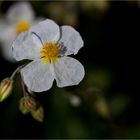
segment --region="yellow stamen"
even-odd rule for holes
[[[47,62],[51,61],[52,63],[56,63],[57,59],[57,58],[59,55],[60,46],[59,43],[53,42],[49,42],[45,43],[43,48],[41,49],[40,53],[42,57],[43,62],[47,63]]]
[[[17,25],[16,29],[16,33],[17,35],[24,31],[25,31],[29,30],[30,26],[31,25],[27,22],[19,22]]]

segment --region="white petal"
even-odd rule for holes
[[[58,40],[60,36],[60,31],[59,27],[53,20],[47,19],[46,20],[41,22],[34,26],[30,28],[30,32],[33,32],[37,34],[41,39],[43,43],[51,41],[58,41]]]
[[[23,33],[19,34],[15,40],[12,45],[13,49],[13,54],[14,58],[18,61],[25,59],[33,60],[39,58],[40,58],[40,50],[42,47],[41,41],[39,39],[36,35],[32,33],[33,34],[31,34],[26,31],[27,32],[21,32]]]
[[[39,23],[40,22],[44,21],[46,18],[44,17],[39,17],[35,18],[36,19],[32,22],[32,26],[33,26]]]
[[[84,44],[81,36],[80,35],[73,27],[69,26],[61,26],[60,30],[61,32],[61,38],[59,42],[62,42],[66,48],[67,50],[65,54],[66,55],[77,54],[80,48],[83,47],[83,43]]]
[[[7,20],[11,23],[16,23],[21,21],[25,21],[30,23],[31,22],[33,21],[34,17],[34,12],[30,4],[31,3],[25,2],[18,2],[16,3],[9,8],[7,12]]]
[[[62,57],[58,59],[56,64],[54,64],[54,69],[55,77],[57,84],[58,87],[62,87],[75,85],[79,84],[79,83],[83,78],[85,74],[84,68],[82,64],[80,62],[73,58],[69,57]]]
[[[51,64],[49,63],[42,63],[42,61],[41,60],[38,60],[34,61],[29,64],[22,69],[21,72],[22,77],[25,83],[30,90],[36,92],[40,92],[45,91],[51,88],[53,83],[54,77],[51,70]]]

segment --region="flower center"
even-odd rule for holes
[[[16,29],[16,33],[17,35],[24,31],[25,31],[29,30],[30,26],[31,25],[27,22],[22,21],[24,22],[19,22],[17,25]]]
[[[43,48],[41,49],[40,53],[42,57],[43,62],[50,62],[48,61],[55,63],[56,63],[57,59],[57,58],[59,55],[60,48],[60,44],[56,42],[48,42],[46,43],[45,43]]]

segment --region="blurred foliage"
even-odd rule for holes
[[[80,51],[77,56],[73,56],[76,58],[84,65],[86,71],[86,75],[83,81],[77,86],[65,88],[58,88],[55,83],[52,89],[43,93],[36,93],[36,99],[42,104],[44,111],[44,121],[41,123],[32,119],[31,115],[23,115],[19,110],[19,100],[23,97],[22,88],[19,75],[18,74],[14,82],[14,88],[12,94],[5,101],[0,104],[0,138],[66,138],[81,138],[85,139],[92,138],[98,139],[103,138],[140,138],[140,115],[138,107],[140,106],[139,100],[140,96],[138,92],[134,92],[134,88],[132,86],[135,81],[132,77],[137,77],[138,73],[135,71],[135,67],[138,63],[135,66],[136,59],[132,56],[137,45],[139,43],[137,35],[139,27],[139,23],[140,9],[138,1],[130,2],[132,1],[109,1],[105,0],[97,1],[99,0],[87,1],[29,1],[34,9],[37,16],[54,19],[59,25],[67,24],[74,26],[79,31],[83,38],[84,42],[84,46]],[[0,74],[0,80],[4,79],[5,77],[10,76],[16,67],[24,63],[25,62],[11,63],[5,60],[0,56],[1,69]],[[9,7],[17,1],[0,1],[0,17],[3,17]],[[36,114],[32,114],[35,119],[41,119],[43,116]]]

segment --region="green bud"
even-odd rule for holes
[[[13,88],[13,80],[9,78],[5,78],[5,79],[1,81],[0,86],[0,102],[2,102],[4,100],[10,95]]]
[[[32,117],[36,120],[40,122],[43,122],[44,116],[44,110],[42,106],[39,106],[37,110],[31,112]]]
[[[36,110],[37,106],[37,103],[35,99],[29,96],[28,96],[21,98],[19,106],[20,111],[24,114],[26,114],[30,112],[31,111],[32,111]]]

